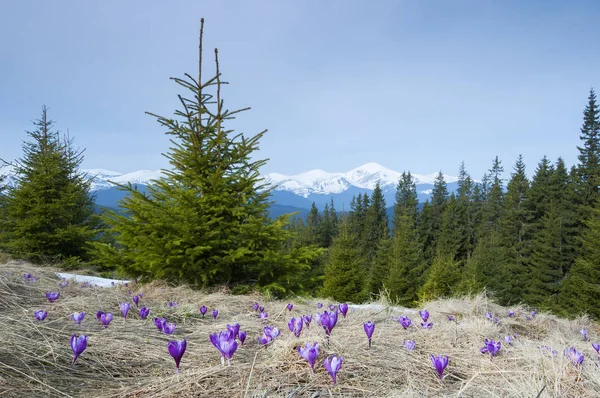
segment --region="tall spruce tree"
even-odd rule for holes
[[[97,260],[116,264],[127,274],[180,281],[203,286],[225,283],[236,285],[251,284],[275,294],[283,294],[302,291],[305,276],[318,252],[309,247],[290,247],[287,243],[292,232],[288,228],[289,215],[270,221],[267,213],[271,191],[259,175],[265,160],[255,160],[254,155],[266,130],[249,138],[225,128],[226,121],[243,110],[231,111],[225,108],[221,94],[223,86],[216,49],[215,53],[216,75],[206,80],[202,80],[202,41],[204,20],[202,20],[198,77],[174,78],[175,82],[191,93],[191,97],[179,96],[182,108],[175,112],[175,117],[164,117],[153,114],[171,137],[172,145],[166,156],[172,168],[163,172],[163,178],[154,181],[144,194],[130,185],[121,187],[129,194],[121,203],[122,213],[106,212],[105,221],[115,232],[120,246],[95,244]]]
[[[596,101],[595,91],[591,89],[588,99],[588,103],[584,111],[584,121],[581,130],[580,138],[582,142],[582,147],[578,146],[579,154],[579,163],[577,170],[579,178],[578,197],[584,208],[590,208],[597,202],[600,183],[600,110]]]
[[[39,262],[73,259],[86,259],[87,242],[95,236],[93,211],[94,199],[90,194],[90,180],[78,169],[83,160],[83,151],[75,150],[72,139],[68,136],[61,136],[59,132],[53,129],[54,122],[48,118],[48,110],[44,105],[41,118],[34,122],[35,129],[26,133],[31,140],[23,144],[23,158],[14,162],[13,167],[16,184],[8,188],[3,215],[4,220],[0,242],[3,249],[17,256]]]
[[[325,272],[323,284],[322,295],[326,297],[331,297],[337,301],[361,302],[365,299],[364,282],[366,276],[364,262],[360,250],[356,244],[357,237],[353,235],[347,220],[344,216],[339,224],[339,234],[334,240],[330,249],[328,261],[325,267]]]
[[[600,319],[600,308],[598,304],[600,301],[600,209],[594,208],[591,212],[590,217],[586,223],[586,228],[582,240],[582,246],[581,251],[562,286],[559,297],[559,302],[566,315],[575,316],[584,311],[596,319]]]
[[[426,259],[430,264],[435,254],[435,248],[441,224],[441,220],[448,198],[448,192],[446,183],[442,172],[440,171],[436,177],[434,183],[428,208],[422,210],[420,224],[419,235]]]
[[[365,221],[365,230],[364,237],[365,253],[369,262],[374,258],[379,243],[383,237],[387,237],[389,234],[389,222],[387,214],[386,202],[379,183],[377,183],[370,199],[370,204],[367,211]]]
[[[525,166],[522,156],[519,156],[508,184],[503,206],[503,216],[500,222],[500,230],[502,246],[506,251],[505,262],[502,266],[498,283],[494,288],[499,295],[500,300],[505,303],[517,303],[523,299],[529,279],[528,273],[531,250],[532,212],[532,206],[529,196],[530,185],[525,172]]]
[[[398,228],[400,221],[400,217],[403,215],[408,215],[415,219],[417,214],[418,198],[416,190],[416,185],[409,170],[409,172],[403,172],[396,187],[394,210],[393,231],[392,230],[393,235]]]

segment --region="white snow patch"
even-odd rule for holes
[[[72,280],[83,283],[87,282],[93,286],[104,287],[112,287],[114,282],[115,285],[120,284],[129,283],[130,281],[103,278],[99,277],[80,275],[68,273],[57,273],[57,276],[62,279]]]

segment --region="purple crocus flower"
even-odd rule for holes
[[[332,378],[334,386],[338,383],[336,379],[338,371],[341,369],[343,361],[343,357],[333,356],[325,359],[324,364],[324,366]]]
[[[317,302],[317,307],[318,309],[322,309],[323,305],[323,304],[319,302],[318,304]]]
[[[537,314],[537,311],[536,310],[532,310],[534,311],[531,311],[531,315],[533,319]]]
[[[130,304],[126,302],[122,302],[120,305],[120,308],[123,316],[126,320],[130,307]]]
[[[483,354],[489,353],[490,355],[490,360],[493,356],[497,355],[501,348],[501,343],[500,341],[496,342],[497,341],[485,339],[485,345],[479,351]]]
[[[485,315],[488,320],[492,320],[493,318],[493,314],[491,312],[487,312],[486,315]]]
[[[164,327],[166,323],[166,319],[164,318],[157,318],[155,317],[153,321],[158,330],[162,332]]]
[[[239,323],[236,323],[232,325],[227,324],[227,330],[231,331],[234,339],[239,337],[239,333],[240,327]]]
[[[174,341],[168,341],[168,350],[170,354],[175,360],[177,369],[177,373],[179,373],[179,368],[181,359],[184,354],[186,349],[187,342],[184,338],[184,340]]]
[[[435,357],[431,354],[430,357],[431,361],[437,372],[439,376],[439,377],[441,381],[443,377],[443,373],[448,364],[448,358],[449,357],[440,355]]]
[[[433,323],[431,322],[422,322],[421,325],[422,328],[425,329],[432,329]]]
[[[247,332],[245,331],[240,331],[238,337],[239,339],[241,344],[243,345],[245,340],[247,336]]]
[[[266,326],[263,328],[264,334],[265,334],[273,339],[279,336],[280,334],[280,332],[278,328],[276,327],[270,326]]]
[[[506,344],[511,344],[511,343],[513,339],[513,337],[509,335],[508,335],[504,337],[504,340]]]
[[[259,318],[262,319],[267,319],[269,317],[268,313],[267,313],[263,311],[259,313]]]
[[[325,312],[321,315],[321,324],[325,331],[328,337],[330,335],[337,322],[338,318],[337,312],[333,312],[329,313],[327,311],[323,311]]]
[[[404,342],[404,346],[407,350],[411,351],[415,351],[414,350],[416,346],[416,343],[412,340],[405,340]]]
[[[141,319],[144,320],[146,319],[149,314],[150,310],[150,309],[144,306],[140,308],[139,309],[139,314]]]
[[[424,322],[428,322],[427,321],[430,315],[428,310],[421,310],[420,309],[419,314]]]
[[[600,344],[596,343],[592,343],[592,346],[599,355],[600,355]]]
[[[252,307],[254,311],[258,311],[259,307],[259,304],[256,302],[255,302]]]
[[[80,354],[83,353],[87,346],[88,335],[84,335],[76,336],[74,333],[71,337],[70,342],[71,347],[74,355],[72,363],[73,366],[75,362]]]
[[[515,311],[511,310],[509,310],[507,314],[509,318],[510,317],[514,317],[515,315]]]
[[[406,329],[411,325],[411,321],[408,317],[403,315],[398,318],[398,321],[404,329]]]
[[[132,301],[135,303],[136,307],[138,306],[139,302],[139,297],[140,296],[136,295],[132,297]]]
[[[292,311],[293,307],[293,304],[292,303],[288,303],[287,305],[287,309],[288,311]]]
[[[344,318],[346,317],[348,310],[348,304],[344,303],[343,303],[338,306],[339,310],[342,314]]]
[[[170,335],[173,334],[176,328],[176,324],[174,323],[165,323],[162,328],[163,333]]]
[[[71,313],[70,317],[76,324],[80,324],[83,320],[85,316],[85,312],[76,312],[72,314]]]
[[[199,309],[200,314],[201,313],[202,317],[203,319],[207,311],[207,307],[204,305],[202,305]]]
[[[372,321],[369,321],[364,323],[364,330],[368,338],[368,342],[370,348],[371,346],[371,339],[374,331],[375,325]]]
[[[139,298],[143,298],[143,292],[140,292],[137,294]]]
[[[27,283],[33,283],[37,282],[39,278],[35,277],[30,273],[26,273],[24,274],[23,275],[23,280]]]
[[[101,315],[106,314],[103,311],[99,310],[96,315],[97,319],[100,320]]]
[[[66,288],[68,285],[68,281],[67,281],[64,279],[62,280],[58,283],[58,286],[61,288]]]
[[[259,308],[259,312],[264,312],[265,309],[264,306],[260,306]]]
[[[258,341],[260,345],[265,346],[273,340],[270,336],[268,336],[265,334],[262,335],[262,336],[258,338]]]
[[[298,351],[301,357],[305,359],[309,364],[311,368],[311,373],[315,374],[314,373],[314,366],[319,354],[319,345],[316,341],[314,344],[307,342],[304,347],[298,347]]]
[[[583,337],[584,341],[587,341],[588,340],[587,331],[586,329],[581,329],[580,332]]]
[[[447,320],[450,321],[456,321],[456,318],[452,315],[447,315]]]
[[[310,315],[304,315],[303,318],[305,325],[308,329],[310,326],[310,324],[312,320],[312,316]]]
[[[60,292],[46,292],[45,296],[49,301],[50,303],[54,303],[60,296]]]
[[[39,321],[43,321],[47,316],[48,314],[47,312],[42,310],[39,310],[34,313],[34,317]]]
[[[218,315],[218,310],[214,309],[212,312],[212,315],[215,320],[216,320],[216,319]]]
[[[220,334],[215,333],[210,335],[209,336],[211,343],[222,353],[222,358],[226,358],[228,362],[228,366],[230,365],[230,361],[238,347],[238,345],[233,334],[232,330],[227,330],[219,333]]]
[[[291,332],[298,338],[300,335],[302,330],[303,324],[302,316],[297,318],[292,318],[288,323],[288,327]]]
[[[565,349],[565,355],[567,355],[573,364],[573,365],[577,366],[581,365],[584,359],[584,355],[573,347],[569,348],[571,349]]]
[[[172,308],[174,307],[178,307],[178,303],[177,302],[169,301],[167,304],[167,306]]]
[[[113,314],[111,313],[102,313],[99,318],[100,322],[104,325],[105,328],[107,328],[113,319]]]

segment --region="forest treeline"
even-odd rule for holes
[[[260,169],[267,162],[253,156],[265,131],[250,136],[227,130],[227,121],[245,109],[230,112],[223,104],[218,56],[215,49],[216,74],[203,81],[188,75],[183,79],[173,79],[189,96],[179,96],[181,107],[170,118],[152,114],[171,139],[171,146],[165,153],[171,167],[143,193],[131,185],[119,186],[128,193],[117,211],[94,212],[94,197],[90,190],[90,177],[79,171],[84,152],[75,148],[73,139],[56,131],[45,107],[24,145],[21,159],[3,162],[12,168],[13,184],[0,181],[0,251],[39,263],[85,264],[148,280],[158,278],[205,287],[225,284],[241,294],[255,288],[273,295],[306,294],[330,296],[336,300],[358,302],[384,294],[399,305],[413,306],[424,300],[486,290],[504,304],[524,302],[535,307],[572,315],[585,311],[596,317],[600,316],[600,119],[595,93],[591,89],[581,129],[578,163],[570,168],[560,159],[543,158],[528,180],[523,159],[519,157],[506,182],[503,163],[497,157],[480,182],[472,179],[463,163],[460,168],[457,192],[450,194],[440,171],[429,201],[419,205],[414,179],[405,171],[398,182],[392,221],[387,218],[385,200],[378,185],[371,195],[356,195],[348,211],[339,214],[332,200],[321,213],[314,205],[305,220],[290,215],[269,219],[270,189],[260,177]]]

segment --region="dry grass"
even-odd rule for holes
[[[480,296],[474,298],[441,300],[427,304],[434,325],[431,331],[412,326],[407,332],[389,316],[407,313],[417,325],[420,321],[414,311],[386,307],[382,310],[352,309],[346,319],[340,318],[328,346],[322,329],[314,324],[297,339],[286,328],[290,315],[285,308],[287,302],[267,301],[258,296],[231,296],[223,292],[208,295],[182,287],[173,288],[157,283],[119,288],[83,288],[71,283],[53,305],[47,302],[43,292],[58,289],[53,270],[13,262],[0,266],[0,397],[47,397],[51,396],[124,397],[399,397],[446,396],[483,397],[600,397],[600,371],[598,358],[590,343],[583,340],[578,330],[585,326],[592,340],[600,338],[598,326],[585,318],[570,321],[541,313],[531,322],[524,318],[526,308],[514,308],[520,316],[507,319],[505,309]],[[238,349],[230,367],[221,365],[219,354],[209,342],[208,335],[238,321],[249,334],[245,345]],[[256,340],[264,325],[250,308],[255,301],[261,302],[272,317],[268,323],[280,328],[282,335],[268,349],[260,348]],[[152,308],[147,321],[140,320],[134,305],[127,322],[120,316],[119,302],[130,301],[129,289],[145,293],[140,303]],[[318,341],[323,348],[312,378],[307,363],[299,357],[295,347],[308,341]],[[485,338],[501,339],[506,334],[520,335],[510,346],[503,345],[500,355],[492,360],[478,352]],[[181,365],[181,373],[176,374],[174,362],[167,352],[167,340],[185,338],[189,343]],[[338,386],[334,387],[322,364],[325,357],[334,353],[344,356],[343,367],[338,376]],[[88,347],[72,368],[69,338],[73,333],[89,335]],[[429,354],[446,354],[450,360],[443,382],[439,381],[429,359]],[[156,330],[151,319],[160,314],[178,325],[174,337],[166,336]],[[586,355],[581,369],[573,366],[562,353],[563,348],[574,346]],[[292,315],[315,313],[317,300],[296,299]],[[99,309],[116,314],[113,323],[105,330],[94,317]],[[362,323],[368,319],[376,323],[372,349],[368,349]],[[216,321],[209,317],[201,319],[197,308],[202,304],[220,311]],[[70,312],[86,311],[86,318],[80,326],[68,319]],[[23,272],[30,272],[41,278],[34,285],[26,285],[21,278]],[[48,318],[42,322],[35,321],[32,313],[39,309],[49,310]],[[403,347],[404,339],[413,339],[418,345],[413,353]],[[498,325],[488,321],[484,315],[489,310],[502,319]],[[458,323],[447,321],[445,314],[457,314]],[[558,351],[557,357],[539,346],[549,346]],[[166,303],[177,300],[179,307],[171,310]]]

